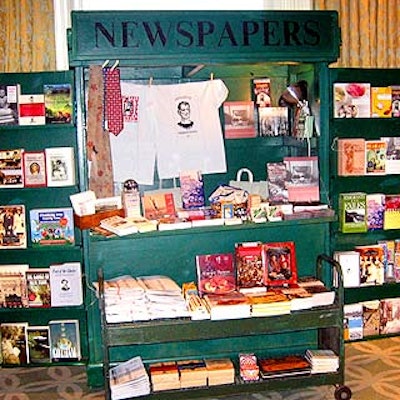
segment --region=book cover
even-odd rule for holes
[[[181,192],[182,202],[183,209],[195,209],[200,208],[205,206],[205,200],[204,183],[202,175],[200,171],[182,171],[179,175]]]
[[[400,229],[400,194],[396,194],[390,195],[387,194],[385,197],[385,207],[384,214],[383,229],[386,230],[396,229]]]
[[[26,282],[28,302],[28,307],[36,307],[47,308],[51,306],[51,299],[50,276],[50,272],[49,268],[33,268],[27,270],[25,275],[26,277]]]
[[[0,150],[0,188],[21,188],[24,186],[23,173],[23,158],[22,156],[23,152],[23,148],[16,148],[14,149],[4,150]]]
[[[50,334],[48,326],[28,326],[27,329],[28,351],[30,363],[49,363],[51,359],[50,356]]]
[[[82,275],[81,268],[81,264],[78,262],[66,262],[68,263],[50,265],[49,271],[51,294],[51,307],[66,307],[82,305],[83,301]]]
[[[311,156],[309,157],[284,157],[284,161],[288,174],[289,179],[286,185],[288,190],[288,198],[289,202],[320,202],[319,179],[319,175],[318,156]]]
[[[19,123],[19,125],[45,125],[45,103],[44,94],[31,94],[27,95],[19,94],[18,97]]]
[[[290,241],[285,242],[277,242],[265,243],[263,244],[264,262],[264,284],[267,286],[289,286],[297,283],[297,269],[295,247],[295,243]]]
[[[391,85],[392,93],[392,117],[395,118],[399,118],[400,116],[400,85],[393,85],[392,87]]]
[[[19,118],[18,109],[18,101],[19,85],[14,85],[0,84],[0,126],[7,125],[14,125],[18,124],[18,116]]]
[[[268,377],[272,374],[276,374],[281,373],[292,371],[293,372],[301,370],[305,370],[310,373],[311,371],[311,367],[309,363],[304,356],[300,355],[287,355],[279,357],[271,358],[262,358],[258,360],[261,376],[264,378]]]
[[[288,203],[288,190],[286,185],[289,180],[289,173],[287,169],[287,165],[283,162],[269,162],[266,164],[267,174],[267,182],[269,197],[269,201],[273,203]]]
[[[276,136],[290,136],[289,115],[289,107],[263,107],[257,109],[259,136],[265,137]]]
[[[365,143],[365,152],[366,160],[365,158],[366,175],[381,175],[386,173],[386,158],[387,146],[385,140],[367,140]]]
[[[100,227],[106,229],[111,232],[119,236],[123,236],[136,233],[138,232],[138,228],[135,222],[123,217],[115,215],[110,217],[102,219],[100,222]]]
[[[73,246],[75,242],[73,211],[71,207],[66,207],[64,208],[54,208],[34,209],[30,210],[30,232],[32,247],[55,246]]]
[[[52,187],[73,186],[75,183],[75,164],[74,147],[54,147],[45,149],[46,168],[47,180],[47,186]]]
[[[22,205],[0,205],[0,223],[2,227],[2,233],[0,236],[0,250],[5,249],[5,250],[16,249],[25,249],[27,246],[27,236],[26,223],[25,206],[21,204]]]
[[[388,298],[380,300],[380,335],[400,333],[400,298]]]
[[[360,233],[367,232],[366,209],[366,193],[362,192],[351,192],[347,193],[339,193],[339,230],[343,233]]]
[[[216,254],[212,254],[196,255],[196,269],[199,294],[202,296],[205,294],[223,294],[233,292],[236,288],[236,276],[234,262],[234,258],[232,253],[220,253]]]
[[[359,252],[355,251],[335,251],[333,258],[340,264],[342,273],[343,285],[345,287],[356,287],[360,286],[360,256]]]
[[[12,264],[8,265],[0,265],[0,308],[23,308],[28,306],[27,290],[26,283],[26,272],[29,268],[28,264]]]
[[[366,194],[367,228],[369,231],[378,230],[382,230],[384,225],[385,196],[383,193],[378,193]]]
[[[45,161],[45,151],[23,151],[23,178],[25,187],[43,187],[47,186],[46,166]]]
[[[337,171],[339,176],[360,176],[365,175],[365,139],[361,138],[339,138],[337,144],[338,142],[337,167]]]
[[[385,261],[385,255],[383,247],[379,244],[371,244],[373,245],[355,246],[354,250],[360,254],[360,286],[373,285],[380,285],[384,283]]]
[[[236,243],[234,256],[236,271],[236,282],[237,286],[240,291],[248,291],[264,289],[264,283],[263,279],[264,273],[263,250],[261,242],[244,242],[240,243]]]
[[[29,358],[27,336],[27,330],[28,322],[8,322],[6,323],[0,323],[1,350],[3,362],[2,366],[21,366],[29,363]]]
[[[392,90],[390,86],[386,87],[371,87],[371,118],[390,118],[392,115]]]
[[[344,318],[344,328],[343,332],[344,336],[344,340],[347,340],[351,341],[355,340],[359,340],[363,338],[363,307],[361,303],[355,303],[353,304],[346,304],[343,306]]]
[[[334,118],[369,118],[371,114],[371,103],[370,99],[371,87],[370,83],[334,83],[333,87],[334,105]]]
[[[362,302],[363,312],[363,337],[379,335],[380,325],[380,300],[373,300],[371,301]]]
[[[257,135],[255,126],[254,113],[254,103],[250,101],[229,101],[224,103],[223,107],[224,115],[224,135],[226,139],[254,138]]]
[[[50,354],[52,362],[75,361],[79,361],[81,358],[81,354],[79,326],[79,321],[74,319],[70,320],[59,320],[49,321],[50,341]]]
[[[395,240],[389,239],[390,240],[383,239],[385,240],[378,240],[377,243],[382,246],[384,251],[385,267],[384,265],[385,273],[385,283],[396,282],[395,263],[396,244]]]
[[[67,124],[72,122],[72,91],[71,84],[64,83],[66,84],[45,84],[43,87],[44,92],[45,114],[46,124]]]
[[[252,81],[254,100],[255,104],[258,108],[271,107],[271,82],[270,78],[257,78]]]
[[[400,137],[382,137],[379,139],[386,142],[386,151],[385,172],[387,174],[400,174]]]
[[[142,198],[142,206],[144,213],[145,218],[152,220],[157,220],[162,218],[175,217],[176,211],[174,201],[174,196],[172,192],[147,194],[144,191]]]

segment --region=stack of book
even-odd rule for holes
[[[335,297],[335,290],[330,290],[325,286],[323,282],[313,277],[302,277],[298,279],[298,285],[304,288],[312,295],[312,299],[313,307],[326,306],[333,304]]]
[[[210,315],[211,320],[235,319],[246,318],[251,317],[251,305],[248,297],[241,293],[235,291],[235,292],[230,293],[222,295],[216,295],[208,294],[204,296]]]
[[[308,349],[305,356],[311,366],[311,373],[315,374],[316,373],[328,373],[337,371],[339,367],[339,358],[332,350],[328,349]]]
[[[210,386],[228,384],[233,384],[235,377],[235,371],[233,363],[229,358],[223,358],[221,359],[206,359],[205,362],[206,367],[208,376],[208,385]]]
[[[255,381],[259,380],[259,367],[256,355],[252,353],[240,353],[239,356],[240,378],[241,377],[243,381]]]
[[[180,376],[180,380],[181,388],[200,387],[207,386],[207,378],[208,376],[206,366],[204,360],[185,360],[181,361],[178,361],[177,364]]]
[[[179,374],[178,367],[175,361],[166,362],[154,363],[149,366],[149,370],[152,387],[153,391],[159,391],[176,389],[180,389],[180,379]]]
[[[194,293],[190,293],[186,298],[187,305],[190,316],[192,320],[199,320],[210,319],[210,314],[207,307],[205,300],[198,295]]]
[[[260,374],[263,379],[279,378],[283,377],[299,375],[307,375],[311,373],[311,368],[309,363],[303,356],[299,355],[287,355],[283,357],[259,359],[260,370]]]
[[[287,296],[290,302],[290,311],[296,311],[303,310],[312,308],[314,306],[313,301],[312,294],[308,292],[305,288],[295,285],[296,286],[281,289],[283,294]]]
[[[286,295],[281,292],[277,291],[270,291],[260,294],[247,294],[251,304],[251,317],[261,317],[288,314],[291,312],[291,303]]]
[[[111,400],[118,400],[128,398],[133,396],[141,396],[150,394],[150,381],[147,373],[142,361],[141,357],[137,356],[110,369],[110,378]]]

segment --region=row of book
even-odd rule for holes
[[[344,83],[337,82],[333,84],[334,106],[334,118],[396,118],[400,117],[400,85],[394,85],[381,87],[372,86],[369,82],[361,83],[350,82]]]
[[[55,187],[72,186],[76,183],[75,172],[75,168],[74,147],[52,147],[33,151],[28,151],[21,148],[8,149],[0,150],[0,189],[5,188],[44,187]]]
[[[61,307],[80,306],[83,302],[83,295],[81,265],[79,262],[69,262],[65,263],[51,265],[46,268],[30,268],[28,264],[22,264],[0,265],[0,308],[38,308]]]
[[[381,230],[391,230],[400,228],[400,194],[369,193],[361,192],[355,192],[339,193],[338,208],[339,206],[339,230],[343,233],[364,233],[368,231]]]
[[[0,126],[5,125],[30,125],[61,124],[70,124],[72,121],[73,100],[72,102],[72,87],[70,83],[56,84],[44,84],[42,93],[31,94],[23,94],[21,84],[4,84],[0,85]]]
[[[377,140],[367,140],[363,138],[337,138],[337,172],[339,176],[364,176],[400,174],[400,138],[396,137],[381,137]]]
[[[45,363],[54,362],[77,361],[81,359],[81,350],[80,339],[79,320],[73,319],[67,320],[53,320],[48,322],[48,325],[38,326],[29,325],[27,322],[2,322],[0,325],[1,344],[0,349],[0,359],[2,366],[13,366],[24,365],[32,363]]]
[[[386,298],[379,300],[374,300],[344,305],[344,340],[359,340],[367,337],[374,336],[392,334],[398,334],[400,331],[400,298]]]

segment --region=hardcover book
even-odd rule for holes
[[[145,191],[142,197],[142,206],[144,213],[145,218],[152,220],[157,220],[163,218],[175,217],[176,212],[173,193],[158,193],[148,194],[147,195]]]
[[[182,171],[179,176],[183,209],[195,209],[200,208],[205,206],[205,202],[204,183],[202,175],[200,171]]]
[[[381,193],[375,193],[366,195],[367,215],[367,228],[369,231],[378,230],[382,230],[384,225],[385,195]]]
[[[45,158],[45,151],[23,151],[23,169],[24,187],[43,187],[47,186],[47,180]]]
[[[290,177],[289,173],[287,169],[287,165],[283,162],[270,162],[266,164],[267,174],[267,181],[269,196],[269,201],[273,203],[288,203],[288,190],[286,185]]]
[[[400,174],[400,137],[382,137],[379,139],[386,142],[386,166],[385,170],[386,174]]]
[[[205,294],[223,294],[233,292],[236,288],[236,277],[233,254],[229,253],[220,253],[216,254],[196,255],[196,269],[199,294],[202,296]]]
[[[33,268],[26,271],[26,282],[28,302],[28,307],[36,307],[47,308],[51,306],[50,273],[49,268]]]
[[[31,363],[50,363],[50,335],[48,326],[28,326],[27,329],[28,349],[29,359]]]
[[[19,94],[18,98],[19,118],[19,125],[45,125],[45,102],[43,94],[33,94],[25,95]]]
[[[254,117],[254,103],[250,101],[230,101],[224,103],[223,107],[224,115],[224,134],[226,139],[252,138],[256,137],[256,131]]]
[[[258,109],[258,122],[259,136],[265,137],[276,136],[287,136],[290,134],[289,117],[289,107],[263,107]]]
[[[18,124],[18,99],[19,85],[12,85],[0,84],[0,125],[14,125]]]
[[[26,279],[26,272],[29,268],[28,264],[12,264],[10,265],[0,265],[0,308],[22,308],[28,306]]]
[[[392,115],[392,90],[390,86],[386,87],[371,87],[371,118],[390,118]]]
[[[392,117],[395,118],[399,118],[400,116],[400,85],[394,85],[391,87],[392,91]]]
[[[296,355],[288,355],[286,356],[271,358],[259,359],[260,373],[262,378],[273,378],[286,376],[290,376],[302,374],[311,374],[311,367],[309,363],[304,356]]]
[[[396,229],[400,229],[400,194],[395,194],[391,195],[385,195],[385,207],[384,214],[383,229],[386,230]]]
[[[78,262],[66,262],[68,263],[50,265],[49,272],[50,270],[51,305],[53,307],[66,307],[82,305],[83,301],[82,275],[81,268],[81,264]]]
[[[64,208],[56,208],[34,209],[30,210],[30,231],[32,247],[55,246],[73,246],[75,242],[73,211],[69,206]]]
[[[47,124],[64,124],[71,123],[72,119],[72,91],[71,84],[45,84],[43,87],[44,92],[45,114]]]
[[[79,325],[79,321],[74,319],[70,320],[59,320],[49,321],[50,341],[50,354],[52,362],[75,361],[79,361],[81,358],[81,354]]]
[[[21,204],[22,205],[8,205],[0,206],[0,223],[3,229],[3,233],[0,237],[0,250],[5,249],[5,250],[16,249],[23,249],[27,247],[27,238],[26,223],[25,206]]]
[[[365,152],[366,160],[365,158],[366,175],[370,175],[372,174],[377,175],[381,175],[386,173],[386,158],[387,146],[385,140],[367,140],[365,143]]]
[[[23,149],[19,148],[15,148],[17,149],[0,150],[0,188],[21,188],[24,186],[23,173]]]
[[[46,164],[47,184],[50,187],[54,187],[73,186],[75,183],[75,166],[74,147],[54,147],[52,148],[46,148],[45,151]]]
[[[339,138],[338,141],[337,169],[339,176],[360,176],[365,175],[365,139],[361,138]]]
[[[29,363],[29,358],[27,336],[27,329],[28,323],[24,322],[16,322],[14,323],[9,322],[5,323],[1,323],[0,328],[1,346],[1,350],[3,362],[3,366],[21,366]]]
[[[370,83],[334,83],[333,87],[334,91],[334,118],[369,118],[371,114],[370,97],[371,87]]]
[[[295,249],[295,243],[288,241],[286,242],[281,242],[265,243],[263,246],[264,260],[264,284],[267,286],[289,286],[297,283],[297,269]]]
[[[362,233],[367,231],[366,210],[366,193],[362,192],[351,192],[347,193],[339,193],[339,228],[342,233]]]
[[[384,283],[385,261],[385,255],[383,247],[379,243],[374,245],[355,246],[355,250],[360,254],[360,286],[373,285],[380,285]]]

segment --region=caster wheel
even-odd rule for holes
[[[334,395],[336,400],[347,400],[351,399],[352,395],[352,393],[349,387],[345,386],[338,386],[335,391]]]

